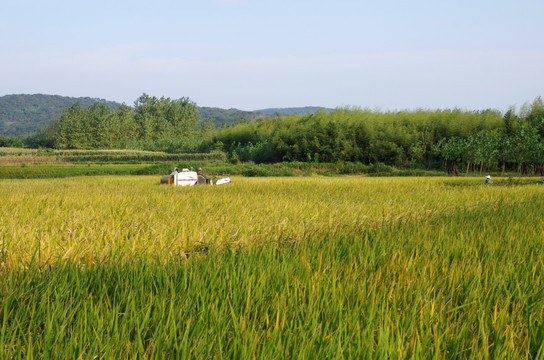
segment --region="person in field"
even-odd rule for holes
[[[491,179],[490,175],[487,175],[486,178],[485,183],[488,184],[493,184],[493,179]]]
[[[208,184],[210,180],[209,179],[204,173],[203,174],[202,168],[199,167],[197,171],[197,181],[199,185],[206,184]]]

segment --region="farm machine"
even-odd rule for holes
[[[161,180],[161,184],[167,184],[177,186],[209,185],[221,185],[225,184],[230,183],[230,177],[227,176],[219,178],[216,176],[211,177],[203,174],[201,167],[196,171],[190,170],[185,168],[180,171],[179,168],[176,167],[172,173],[168,175],[162,176]]]

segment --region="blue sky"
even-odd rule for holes
[[[252,110],[264,108],[314,105],[327,107],[354,106],[385,110],[459,108],[473,110],[492,108],[504,111],[511,105],[519,106],[544,93],[544,2],[535,0],[497,1],[480,0],[434,1],[414,0],[350,1],[217,0],[173,1],[95,1],[91,2],[18,0],[3,4],[0,16],[0,95],[36,93],[96,97],[132,104],[142,93],[173,98],[188,97],[199,105]]]

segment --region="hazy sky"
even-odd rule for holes
[[[520,105],[544,93],[544,0],[459,0],[453,1],[399,0],[361,1],[279,0],[105,1],[19,0],[3,2],[0,14],[0,95],[36,93],[96,97],[131,104],[143,93],[173,98],[188,97],[199,105],[252,110],[263,108],[315,105],[328,107],[347,106],[378,108],[384,110],[454,108],[477,110],[492,108],[504,111],[511,105]]]

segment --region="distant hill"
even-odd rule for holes
[[[254,111],[260,113],[267,115],[286,114],[284,115],[299,114],[303,114],[314,113],[322,109],[328,112],[332,111],[335,109],[313,106],[307,106],[303,107],[279,108],[270,108],[258,110]]]
[[[241,119],[246,119],[252,121],[262,118],[266,117],[266,115],[262,113],[251,111],[245,111],[232,108],[230,109],[224,109],[212,107],[199,107],[198,109],[201,116],[202,120],[211,119],[216,127],[221,126],[226,123],[233,123]]]
[[[81,106],[85,108],[90,106],[97,102],[105,104],[111,108],[116,108],[121,104],[111,101],[101,99],[86,97],[68,97],[53,95],[33,94],[35,95],[8,95],[0,97],[0,135],[16,136],[29,134],[35,132],[38,128],[42,127],[50,122],[65,109],[79,102]]]
[[[303,114],[314,113],[322,109],[326,111],[332,111],[333,109],[314,106],[308,106],[304,107],[278,108],[270,108],[251,111],[245,111],[233,108],[229,109],[225,109],[210,107],[198,107],[203,120],[208,119],[212,119],[212,120],[216,126],[221,126],[226,123],[233,123],[240,120],[247,120],[252,121],[272,116],[283,114],[287,115],[296,114]]]
[[[16,136],[27,135],[48,124],[65,109],[79,102],[84,109],[97,102],[105,104],[113,110],[122,104],[102,99],[86,97],[69,97],[54,95],[35,94],[33,95],[8,95],[0,97],[0,135]],[[211,119],[217,128],[226,123],[233,123],[240,120],[245,121],[252,121],[280,114],[305,114],[315,112],[323,108],[313,106],[305,107],[283,108],[273,108],[251,111],[245,111],[237,109],[224,109],[213,107],[198,107],[202,120]],[[324,109],[328,112],[333,109]]]

